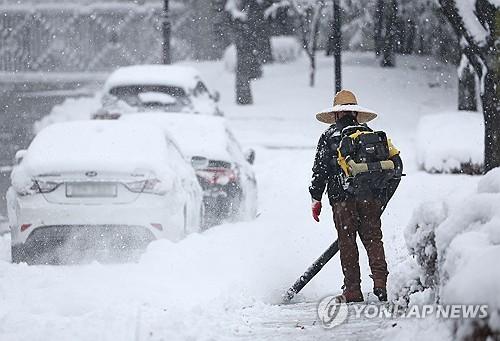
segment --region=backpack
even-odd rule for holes
[[[393,162],[390,158],[400,153],[392,144],[383,131],[373,131],[365,126],[351,126],[343,129],[341,133],[341,141],[337,150],[338,156],[337,161],[342,170],[340,178],[341,185],[347,193],[357,196],[374,194],[388,187],[390,180],[394,178],[395,174],[395,166]]]

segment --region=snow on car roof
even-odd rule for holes
[[[215,116],[180,113],[142,113],[138,114],[132,114],[122,115],[121,119],[137,122],[142,122],[155,125],[164,129],[175,141],[185,156],[202,156],[214,160],[231,161],[231,157],[228,152],[228,144],[226,132],[227,126],[224,118]]]
[[[114,71],[107,79],[104,86],[104,91],[108,92],[111,88],[119,86],[136,85],[158,85],[175,86],[187,89],[191,89],[195,87],[200,78],[198,71],[195,68],[187,66],[169,65],[137,65],[122,67]]]
[[[73,122],[57,123],[45,128],[36,136],[30,145],[21,166],[32,176],[49,173],[73,172],[90,170],[115,172],[132,173],[139,171],[152,171],[159,175],[165,171],[167,163],[167,150],[164,133],[161,129],[151,126],[113,121],[77,121]]]

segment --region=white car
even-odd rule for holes
[[[192,167],[185,159],[174,142],[161,129],[151,126],[115,121],[79,121],[51,125],[41,131],[34,139],[26,151],[19,151],[16,156],[19,162],[14,168],[11,177],[12,185],[7,193],[9,222],[11,230],[12,258],[14,262],[52,262],[65,261],[66,256],[85,250],[140,250],[152,241],[161,238],[177,241],[189,233],[199,231],[203,213],[202,192]]]
[[[143,122],[164,128],[167,133],[174,138],[183,153],[195,162],[199,162],[200,158],[208,161],[204,167],[197,167],[196,172],[200,184],[204,191],[204,200],[207,226],[215,225],[227,220],[246,220],[255,218],[257,213],[257,184],[252,165],[256,154],[250,149],[244,152],[223,117],[177,114],[162,115],[155,113],[139,113],[141,114],[123,115],[119,119],[138,123]]]
[[[187,66],[167,65],[135,65],[119,68],[112,73],[104,84],[102,100],[104,117],[107,113],[112,115],[115,108],[122,114],[127,111],[124,107],[137,111],[184,112],[200,114],[217,115],[223,115],[217,104],[219,97],[219,92],[210,92],[196,69]]]

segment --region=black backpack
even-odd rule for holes
[[[400,153],[392,144],[383,131],[374,131],[365,126],[351,126],[343,129],[341,133],[342,138],[339,146],[337,150],[338,156],[337,161],[342,170],[340,178],[344,190],[353,195],[357,196],[374,194],[388,187],[389,181],[395,177],[395,165],[389,158]]]

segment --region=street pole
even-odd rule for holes
[[[164,3],[162,17],[162,32],[163,36],[162,53],[162,60],[163,64],[171,64],[171,48],[170,44],[171,32],[171,27],[169,13],[169,0],[164,0]]]
[[[333,49],[334,63],[335,85],[335,91],[338,92],[342,89],[341,71],[341,46],[342,42],[341,31],[341,9],[339,4],[339,0],[333,0],[333,42],[334,44]]]

